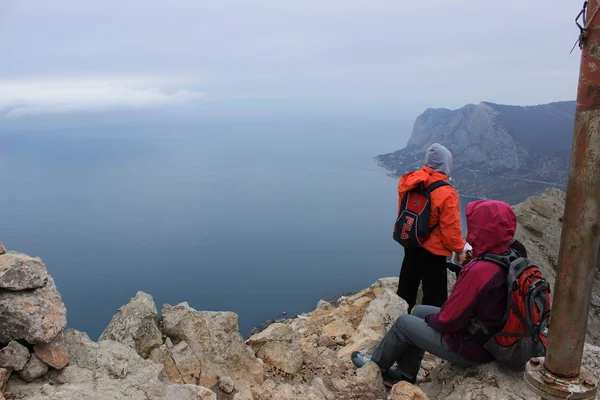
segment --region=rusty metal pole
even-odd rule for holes
[[[585,339],[600,236],[600,11],[600,0],[590,0],[587,4],[586,18],[582,50],[572,151],[558,263],[559,267],[554,288],[548,348],[545,361],[534,359],[528,364],[525,377],[534,391],[546,399],[583,399],[594,398],[597,390],[597,381],[590,373],[581,368],[581,363]]]

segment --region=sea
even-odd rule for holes
[[[42,258],[54,279],[68,310],[68,325],[97,338],[117,310],[140,290],[152,295],[160,311],[162,305],[186,302],[197,310],[237,312],[241,332],[245,337],[260,321],[311,311],[319,300],[363,289],[382,277],[398,276],[403,250],[391,237],[397,204],[397,180],[374,162],[373,156],[403,147],[406,142],[409,123],[390,118],[303,116],[286,118],[274,116],[228,118],[225,112],[214,118],[208,113],[139,110],[79,115],[32,116],[0,121],[0,239],[7,248]],[[463,207],[471,199],[462,198]]]

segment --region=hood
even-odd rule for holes
[[[453,158],[451,152],[445,147],[437,143],[433,143],[427,150],[425,160],[425,165],[431,168],[436,171],[444,174],[450,176],[451,171],[453,162]]]
[[[501,254],[507,251],[514,240],[517,223],[516,215],[510,206],[506,203],[500,201],[488,200],[482,200],[469,203],[466,207],[466,216],[468,233],[467,236],[467,241],[473,248],[473,257],[475,258],[485,253]]]
[[[421,169],[408,173],[402,176],[399,183],[399,191],[403,193],[407,192],[413,189],[422,184],[426,187],[435,182],[440,180],[449,181],[447,176],[432,169],[424,165]]]

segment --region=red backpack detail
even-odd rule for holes
[[[508,270],[507,279],[508,294],[507,308],[502,321],[502,328],[498,331],[492,332],[476,321],[472,321],[468,329],[498,361],[516,370],[523,370],[527,362],[533,357],[541,357],[545,355],[551,311],[550,285],[543,277],[540,269],[526,258],[516,256],[513,251],[511,255],[505,256],[486,254],[477,259],[492,262]]]
[[[443,186],[451,186],[448,182],[440,180],[433,183],[425,188],[423,184],[407,192],[402,199],[398,216],[394,226],[393,238],[405,248],[411,248],[420,247],[438,225],[429,228],[429,219],[431,211],[430,193]]]

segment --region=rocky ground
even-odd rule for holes
[[[463,370],[427,354],[415,386],[405,383],[386,388],[376,365],[370,364],[358,370],[350,362],[350,355],[354,350],[370,351],[398,316],[407,312],[407,305],[395,293],[398,278],[385,278],[355,294],[341,297],[334,302],[320,301],[314,311],[270,325],[245,341],[239,333],[236,313],[196,311],[186,303],[162,306],[161,315],[150,295],[140,292],[117,312],[96,343],[85,334],[72,329],[65,330],[66,311],[56,287],[41,260],[16,253],[0,254],[0,386],[4,399],[59,400],[91,399],[189,400],[210,399],[243,400],[281,400],[304,399],[312,400],[499,399],[536,399],[526,387],[521,375],[505,370],[494,363]],[[561,191],[549,190],[541,198],[531,199],[515,208],[519,218],[519,236],[549,278],[553,279],[564,195]],[[584,362],[594,372],[600,373],[600,348],[593,346],[598,340],[598,320],[592,309]]]

